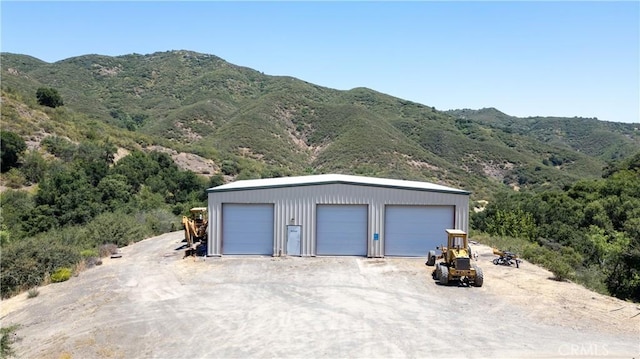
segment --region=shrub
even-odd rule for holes
[[[84,262],[81,262],[76,269],[79,271],[83,270],[86,268],[90,268],[96,265],[102,264],[100,258],[100,254],[98,250],[94,249],[88,249],[80,252],[81,257],[84,259]]]
[[[222,174],[219,173],[214,175],[209,179],[208,187],[216,187],[224,184],[224,178]]]
[[[24,175],[20,171],[15,168],[12,168],[7,172],[3,175],[6,186],[14,189],[22,187],[26,184],[26,179]]]
[[[574,268],[580,265],[582,257],[571,248],[567,247],[562,247],[557,250],[553,250],[528,241],[520,238],[502,237],[498,237],[483,235],[479,235],[473,237],[480,242],[497,248],[514,252],[530,262],[534,264],[542,266],[552,272],[556,281],[563,281],[575,278]]]
[[[555,259],[550,261],[547,265],[547,269],[551,271],[554,275],[553,279],[559,281],[563,281],[574,278],[574,272],[572,271],[572,267],[561,259]]]
[[[532,245],[529,241],[519,238],[507,237],[489,236],[485,234],[476,234],[474,233],[471,239],[475,240],[486,245],[500,249],[509,251],[517,254],[523,257],[525,257],[524,253],[528,247]]]
[[[0,246],[4,245],[9,243],[11,239],[11,234],[7,227],[4,223],[0,223]]]
[[[98,251],[94,249],[89,249],[85,250],[82,250],[80,253],[81,257],[85,259],[92,257],[98,257],[99,255]]]
[[[80,248],[88,248],[94,244],[87,241],[87,237],[86,230],[81,226],[65,226],[67,227],[58,228],[47,231],[46,233],[37,235],[38,238],[42,241],[47,241],[60,244],[61,245],[75,248],[77,254],[76,257],[79,261],[81,259],[77,257],[80,253]],[[61,265],[58,267],[65,267],[69,265]]]
[[[223,160],[221,166],[221,171],[226,175],[231,175],[229,176],[237,175],[239,171],[237,162],[232,160]]]
[[[102,257],[107,257],[117,253],[118,251],[118,246],[112,243],[108,243],[110,244],[105,244],[99,247],[99,256]]]
[[[71,269],[69,268],[64,267],[58,269],[52,274],[50,278],[53,283],[57,283],[66,281],[71,277],[72,273]]]
[[[35,150],[27,152],[24,157],[23,164],[21,170],[25,177],[27,181],[33,183],[37,183],[44,179],[49,167],[48,163],[41,153]]]
[[[20,291],[42,284],[45,277],[45,273],[53,273],[56,268],[72,268],[82,259],[74,246],[52,241],[46,235],[28,238],[24,240],[10,242],[2,248],[2,263],[0,277],[0,289],[3,297],[7,297]]]
[[[34,298],[38,296],[39,294],[39,290],[36,288],[32,288],[28,290],[28,296],[27,296],[30,300],[30,298]]]
[[[72,160],[78,148],[79,147],[67,139],[62,137],[54,136],[48,136],[41,141],[41,145],[50,153],[66,162],[68,162]]]
[[[0,171],[5,172],[18,166],[19,158],[27,148],[25,141],[16,133],[4,131],[0,131]]]
[[[36,94],[37,99],[39,104],[45,106],[53,108],[60,106],[63,106],[63,101],[57,90],[53,88],[46,88],[42,87],[37,89]]]
[[[171,232],[180,226],[179,218],[173,214],[170,210],[164,209],[157,209],[144,213],[140,213],[136,216],[139,222],[143,222],[147,230],[139,235],[133,242],[139,241],[145,238],[144,234],[149,233],[156,235]]]
[[[610,295],[610,294],[605,283],[607,277],[603,270],[597,265],[592,265],[576,273],[576,280],[580,283],[584,284],[584,286],[601,294]]]
[[[530,243],[524,247],[521,253],[522,257],[533,263],[541,266],[546,267],[552,257],[552,254],[554,251],[542,246],[537,243]]]
[[[100,265],[102,264],[102,260],[100,258],[96,257],[89,257],[88,259],[87,257],[85,261],[86,267],[90,268],[94,266]]]
[[[144,238],[145,234],[145,228],[134,218],[130,215],[121,212],[113,213],[106,212],[99,215],[87,225],[87,236],[91,243],[97,245],[113,243],[117,246],[125,246],[131,243],[136,242]]]
[[[17,325],[12,325],[12,326],[0,328],[0,332],[1,336],[0,341],[0,358],[7,358],[12,356],[15,354],[13,349],[11,345],[15,339],[15,331],[20,327]]]

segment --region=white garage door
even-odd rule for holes
[[[316,238],[317,242],[316,255],[346,255],[367,256],[367,226],[368,210],[366,205],[318,205],[316,213],[317,234]]]
[[[445,229],[453,228],[454,222],[454,206],[386,206],[385,211],[385,256],[426,256],[429,250],[446,243],[446,236]]]
[[[234,254],[273,255],[273,238],[274,232],[273,205],[269,204],[223,204],[222,209],[222,254]]]

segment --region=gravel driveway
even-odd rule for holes
[[[630,320],[631,330],[617,334],[575,317],[575,324],[540,320],[539,314],[518,303],[531,302],[533,309],[539,298],[521,293],[516,302],[503,296],[500,289],[492,285],[492,270],[485,270],[485,285],[481,288],[436,285],[423,258],[370,259],[353,257],[283,258],[264,257],[182,258],[184,251],[175,249],[181,246],[182,232],[175,232],[139,242],[122,250],[122,258],[105,260],[103,265],[88,270],[66,282],[42,287],[38,298],[26,299],[26,293],[2,302],[2,325],[20,324],[17,341],[13,344],[20,358],[273,358],[398,358],[403,357],[438,358],[529,358],[640,357],[639,322]]]

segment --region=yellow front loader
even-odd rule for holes
[[[476,265],[471,263],[472,253],[468,242],[467,233],[463,231],[455,229],[447,229],[447,246],[436,247],[443,253],[437,257],[434,250],[429,251],[428,259],[426,264],[430,266],[436,265],[431,276],[441,284],[446,285],[453,281],[458,281],[478,287],[483,286],[483,271]]]
[[[191,255],[196,253],[197,246],[198,241],[200,246],[206,246],[207,240],[207,230],[208,224],[207,207],[195,207],[190,210],[191,217],[183,216],[182,223],[184,227],[185,239],[187,243],[187,251],[186,256]]]

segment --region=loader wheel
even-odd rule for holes
[[[440,276],[439,280],[440,284],[445,285],[447,285],[449,281],[448,275],[449,277],[449,271],[448,267],[444,266],[440,266],[440,271],[439,276]]]
[[[473,268],[475,269],[476,275],[475,279],[473,284],[474,284],[475,287],[482,287],[483,283],[483,272],[481,268],[474,265]]]
[[[434,266],[435,264],[436,257],[435,255],[435,251],[431,250],[430,250],[428,254],[428,258],[426,264],[428,266]]]
[[[496,259],[493,259],[493,263],[494,265],[498,265],[499,263],[499,262],[498,258],[494,258]]]
[[[432,276],[434,280],[439,280],[440,276],[440,264],[437,264],[433,272],[432,271]]]

